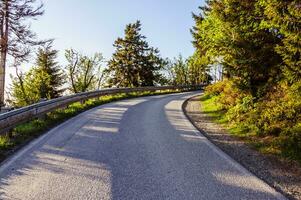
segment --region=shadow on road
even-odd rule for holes
[[[79,117],[73,119],[52,133],[18,159],[1,174],[0,199],[153,199],[276,199],[273,192],[267,186],[260,184],[256,178],[245,174],[228,162],[209,146],[207,141],[202,135],[197,135],[193,126],[187,121],[182,112],[181,107],[182,101],[192,93],[134,99],[110,104],[86,112]]]

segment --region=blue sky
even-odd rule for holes
[[[160,49],[162,56],[167,57],[172,57],[176,56],[180,53],[187,57],[193,53],[193,48],[190,42],[192,40],[189,30],[194,23],[190,13],[195,11],[204,2],[195,0],[105,0],[44,0],[45,8],[45,15],[41,17],[36,21],[32,23],[32,27],[41,38],[55,38],[55,46],[58,50],[62,51],[67,48],[74,48],[88,54],[96,52],[102,52],[105,57],[109,58],[114,50],[112,46],[113,42],[118,36],[122,36],[126,24],[134,22],[138,19],[141,20],[143,27],[142,33],[146,35],[150,44]]]
[[[124,29],[126,24],[140,20],[142,23],[142,32],[146,37],[151,46],[158,47],[163,57],[168,57],[172,58],[180,54],[186,57],[190,56],[194,50],[191,43],[192,38],[189,29],[193,26],[194,22],[191,15],[192,12],[197,12],[200,5],[204,4],[204,0],[106,0],[43,0],[44,4],[45,14],[31,23],[31,27],[38,35],[40,39],[55,38],[54,47],[60,51],[58,60],[63,66],[65,63],[64,54],[64,50],[68,48],[73,48],[83,53],[90,55],[96,52],[101,52],[107,60],[109,59],[114,50],[112,44],[117,37],[122,37],[124,33]],[[31,64],[24,64],[23,69],[28,69]],[[14,70],[8,68],[8,72],[12,73]]]

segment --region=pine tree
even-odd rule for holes
[[[254,96],[261,96],[265,93],[265,88],[271,86],[273,82],[277,81],[280,73],[280,67],[281,59],[275,50],[275,46],[280,43],[280,38],[270,29],[262,27],[262,22],[265,17],[263,12],[263,8],[257,0],[210,0],[206,7],[202,7],[202,15],[197,18],[196,25],[197,27],[194,31],[195,40],[198,44],[197,46],[201,52],[205,50],[212,63],[216,58],[221,57],[223,61],[224,68],[232,77],[236,77],[236,82],[240,88],[249,92]]]
[[[64,91],[62,87],[65,82],[62,69],[61,68],[55,60],[56,60],[58,52],[57,50],[52,49],[52,44],[50,43],[45,46],[46,47],[40,48],[38,50],[36,62],[37,67],[44,71],[46,73],[47,73],[50,78],[50,82],[47,90],[41,91],[41,98],[57,98],[62,95],[63,90]]]
[[[146,37],[140,33],[141,29],[141,25],[140,21],[136,21],[138,22],[132,24],[128,24],[125,29],[125,38],[119,38],[115,41],[114,46],[116,49],[111,59],[108,64],[108,68],[107,71],[110,75],[109,86],[126,87],[153,86],[160,77],[159,70],[163,67],[164,63],[163,59],[160,58],[159,54],[159,50],[149,46],[149,45],[146,41]]]
[[[266,21],[266,26],[271,29],[278,34],[278,37],[282,39],[280,44],[277,45],[276,50],[282,58],[285,66],[283,70],[284,76],[289,82],[291,84],[297,81],[301,81],[301,2],[298,0],[291,0],[287,1],[279,0],[267,0],[262,2],[265,8],[265,13],[267,17]]]

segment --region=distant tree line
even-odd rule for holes
[[[96,53],[91,56],[85,55],[73,49],[69,49],[65,50],[66,66],[61,66],[57,61],[58,51],[53,48],[53,40],[44,41],[40,43],[37,50],[35,66],[25,73],[19,68],[20,62],[15,63],[16,76],[11,76],[12,82],[11,88],[9,92],[10,96],[9,102],[12,106],[19,107],[29,105],[44,100],[56,98],[66,94],[83,92],[97,90],[106,87],[137,87],[167,85],[176,85],[199,84],[210,81],[208,67],[204,66],[195,55],[185,60],[181,55],[173,60],[162,58],[158,49],[150,46],[147,41],[145,36],[141,34],[141,22],[137,21],[126,26],[123,38],[117,38],[113,45],[116,48],[110,60],[105,61],[101,53]]]
[[[184,59],[182,55],[180,55],[172,60],[168,59],[166,59],[166,64],[163,71],[164,71],[165,77],[165,81],[167,85],[199,85],[205,83],[209,83],[212,79],[211,75],[210,74],[210,67],[206,65],[206,66],[201,63],[197,55],[195,54],[186,59]]]

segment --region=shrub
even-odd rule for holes
[[[218,82],[217,82],[208,86],[205,88],[205,92],[206,94],[215,96],[219,95],[223,92],[226,85],[228,81],[226,80]]]
[[[214,84],[206,87],[205,92],[206,94],[215,96],[219,96],[217,102],[220,103],[223,108],[223,109],[227,110],[233,107],[237,104],[238,104],[241,99],[247,95],[247,94],[242,91],[236,87],[235,83],[232,81],[227,79],[222,81],[221,81]]]
[[[299,94],[294,91],[291,87],[285,84],[283,84],[276,87],[269,92],[267,94],[258,104],[259,109],[260,113],[258,120],[258,127],[263,135],[273,135],[277,136],[283,131],[288,128],[294,127],[301,119],[300,115],[301,111],[301,103]]]
[[[301,82],[297,82],[293,85],[289,85],[285,83],[280,83],[271,88],[269,88],[263,97],[259,98],[240,91],[232,81],[227,80],[208,86],[205,91],[207,95],[214,96],[215,102],[224,112],[229,128],[234,129],[245,135],[257,135],[260,142],[269,147],[269,144],[265,144],[263,137],[271,138],[271,140],[276,141],[275,145],[275,149],[279,150],[284,156],[301,161]]]
[[[279,138],[278,143],[282,150],[282,154],[286,157],[297,160],[300,162],[301,162],[301,123],[300,123],[295,126],[291,128],[289,128],[282,132],[280,137]]]

